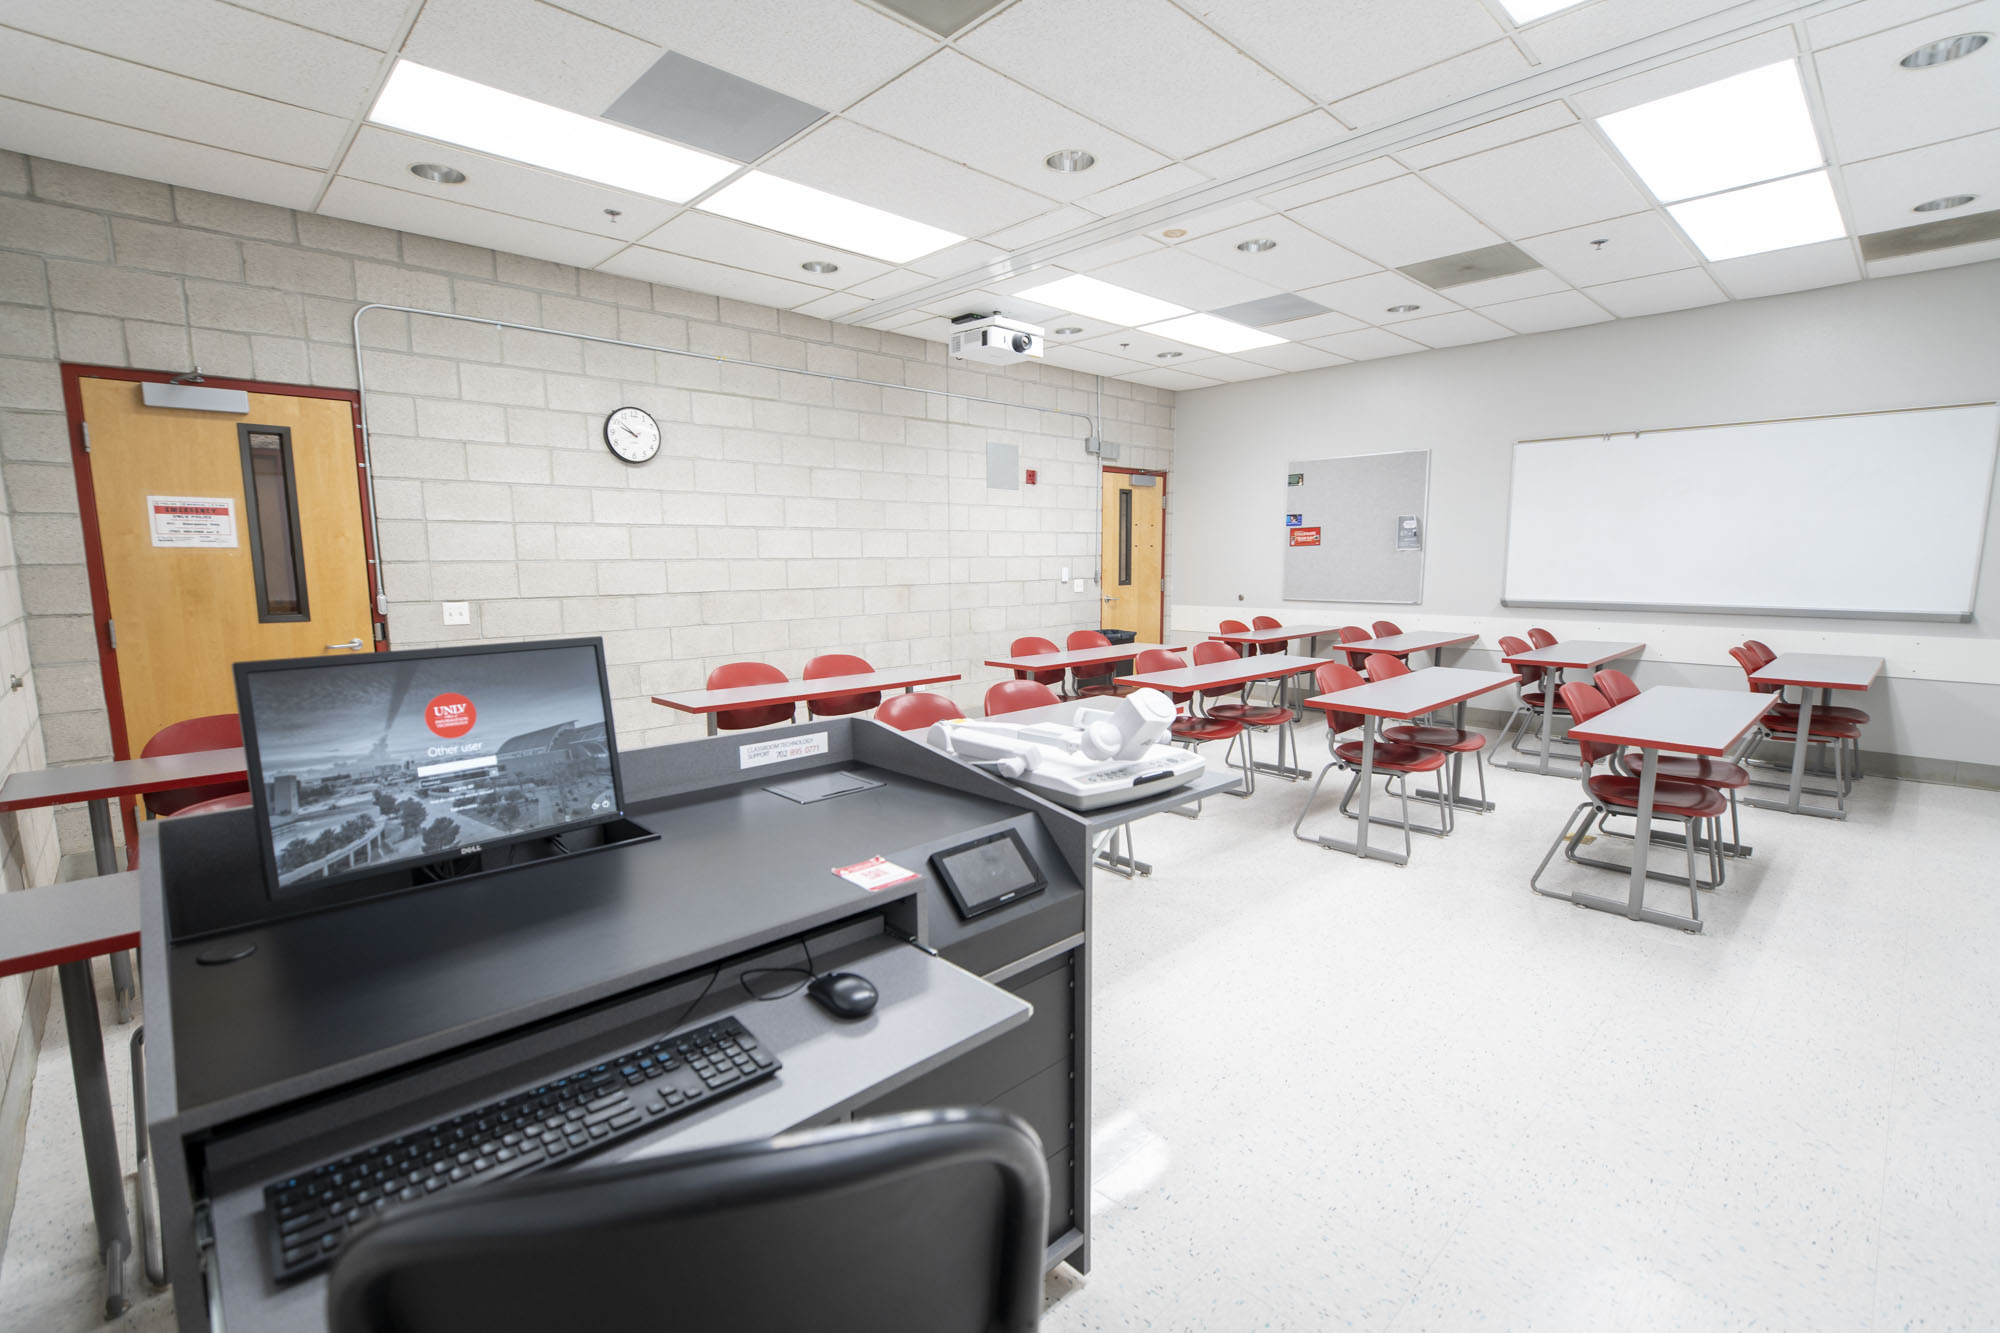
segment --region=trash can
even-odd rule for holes
[[[1112,645],[1122,646],[1135,642],[1137,638],[1136,631],[1118,629],[1102,628],[1099,630]],[[1111,664],[1110,676],[1120,677],[1132,674],[1133,662],[1128,659]]]

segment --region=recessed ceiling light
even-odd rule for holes
[[[1096,160],[1094,155],[1083,149],[1065,149],[1049,154],[1044,160],[1047,168],[1060,173],[1076,173],[1086,170],[1095,165]]]
[[[1178,351],[1163,351],[1156,354],[1156,359],[1168,360],[1181,358],[1184,354]]]
[[[1516,24],[1523,24],[1572,7],[1583,0],[1499,0],[1502,6]]]
[[[368,117],[372,122],[560,173],[675,202],[690,199],[739,169],[736,163],[407,61],[398,61]]]
[[[964,240],[963,236],[759,171],[752,171],[695,205],[701,210],[893,263],[903,263]]]
[[[1125,326],[1134,326],[1188,314],[1187,308],[1083,275],[1072,275],[1013,293],[1024,300]]]
[[[467,178],[463,172],[447,165],[435,163],[417,163],[411,165],[409,169],[412,174],[429,182],[452,185],[463,183]]]
[[[1418,310],[1420,306],[1416,304],[1403,303],[1387,308],[1387,313],[1410,313]]]
[[[838,272],[839,265],[828,261],[819,260],[803,261],[800,266],[806,272],[817,274],[828,274]]]
[[[1054,333],[1058,336],[1067,336],[1079,334],[1083,331],[1081,327],[1074,325],[1055,328]]]
[[[1281,344],[1289,340],[1210,314],[1187,314],[1179,318],[1148,324],[1144,331],[1220,353],[1231,353]]]
[[[1842,237],[1846,231],[1826,172],[1821,170],[1673,205],[1668,210],[1708,260],[1718,261],[1804,245]]]
[[[1241,252],[1250,253],[1262,253],[1277,248],[1278,244],[1276,240],[1265,238],[1254,238],[1238,243],[1235,248]]]
[[[1806,171],[1825,162],[1795,61],[1786,60],[1601,117],[1601,127],[1659,201],[1670,203]]]
[[[1966,56],[1983,48],[1991,38],[1987,33],[1966,33],[1927,44],[1907,54],[1898,62],[1902,67],[1913,69],[1927,68]]]
[[[1961,207],[1974,201],[1978,196],[1970,194],[1959,194],[1934,199],[1915,205],[1913,211],[1922,212],[1941,211]]]

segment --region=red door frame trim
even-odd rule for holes
[[[1158,478],[1162,499],[1161,531],[1160,626],[1160,641],[1164,642],[1166,638],[1166,608],[1164,568],[1165,563],[1168,511],[1165,502],[1169,475],[1166,471],[1108,465],[1101,465],[1101,472],[1128,475],[1150,475]],[[1100,567],[1102,564],[1102,552],[1100,543]]]
[[[110,601],[97,515],[91,462],[84,435],[80,380],[90,378],[145,383],[169,383],[175,372],[63,363],[60,369],[83,536],[95,634],[109,720],[114,758],[131,758],[131,739],[126,732],[116,653],[110,641]],[[213,376],[204,377],[204,386],[283,396],[347,401],[354,423],[360,514],[369,590],[370,623],[381,627],[374,649],[381,652],[389,647],[386,616],[382,612],[379,565],[372,538],[370,486],[361,438],[359,394],[353,390],[242,380]]]

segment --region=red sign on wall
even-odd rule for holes
[[[1295,527],[1289,530],[1290,545],[1296,547],[1319,546],[1321,542],[1321,527]]]
[[[425,720],[430,729],[438,735],[449,739],[461,736],[470,731],[476,721],[476,709],[469,699],[458,693],[444,693],[435,697],[426,705]]]

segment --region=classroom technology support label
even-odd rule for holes
[[[779,739],[746,744],[739,746],[740,768],[744,769],[827,753],[829,749],[828,732],[819,732]]]

